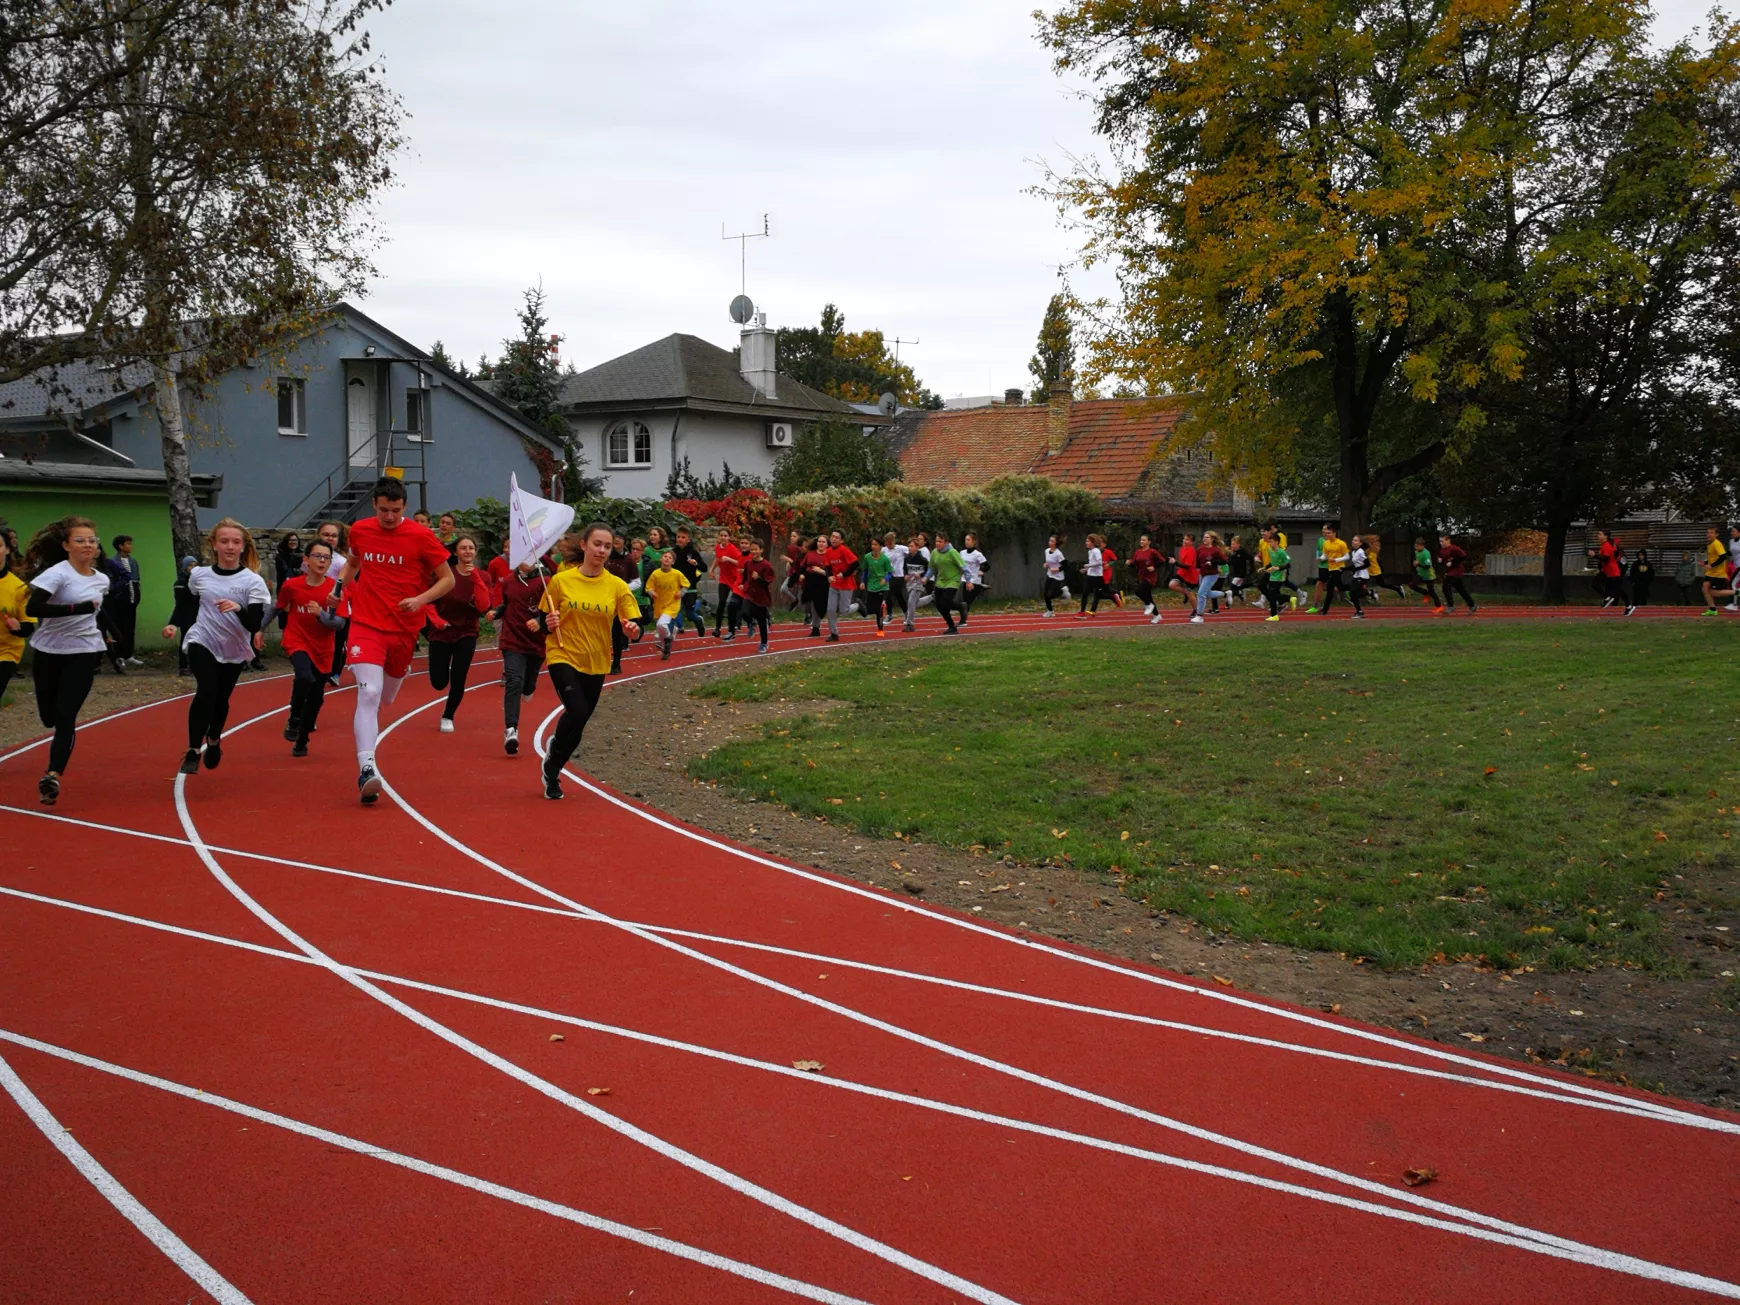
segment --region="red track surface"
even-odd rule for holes
[[[238,688],[222,770],[175,782],[184,710],[166,703],[89,725],[53,812],[35,805],[36,750],[0,757],[0,1073],[15,1104],[0,1099],[0,1301],[512,1301],[963,1300],[1040,1302],[1638,1300],[1740,1297],[1740,1120],[1682,1104],[1439,1047],[996,928],[724,844],[570,775],[566,802],[541,800],[534,756],[502,757],[491,656],[453,736],[435,733],[436,701],[422,679],[406,684],[378,753],[391,792],[374,810],[355,804],[346,694],[331,701],[311,759],[293,761],[279,735],[285,683],[255,680]],[[744,652],[706,640],[662,666],[643,643],[622,680]],[[1076,622],[981,613],[970,636],[1078,629]],[[526,735],[553,707],[547,687],[527,706]],[[1435,1167],[1439,1181],[1412,1191],[1401,1172]],[[1508,608],[1478,619],[1578,615]],[[788,628],[775,650],[816,646]]]

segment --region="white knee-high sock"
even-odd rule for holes
[[[353,664],[350,668],[357,683],[357,699],[353,722],[353,734],[360,768],[372,765],[379,731],[378,722],[379,710],[383,700],[383,690],[386,679],[383,668],[377,665]]]

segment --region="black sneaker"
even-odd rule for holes
[[[758,653],[767,653],[769,645],[766,641],[762,641],[758,647]]]
[[[383,781],[374,767],[370,765],[362,768],[359,774],[357,784],[362,805],[372,805],[376,803],[383,785]]]
[[[285,727],[283,733],[284,740],[293,742],[298,738],[299,731],[297,723],[294,717],[291,717]]]
[[[666,640],[661,642],[661,647],[660,656],[662,661],[668,661],[670,657],[672,644],[675,640]]]
[[[306,757],[308,754],[308,746],[306,737],[298,737],[293,746],[291,754],[294,757]]]
[[[560,800],[564,796],[559,779],[559,773],[552,773],[547,759],[541,769],[541,773],[543,781],[543,793],[546,798],[552,800]]]
[[[1624,615],[1627,616],[1633,615],[1636,609],[1635,605],[1627,605],[1624,610]]]
[[[51,806],[56,804],[60,791],[60,781],[58,775],[51,772],[45,774],[39,779],[38,786],[39,798],[42,804]]]
[[[207,739],[204,746],[204,763],[207,770],[215,770],[222,761],[222,751],[220,741],[215,739]]]
[[[179,773],[183,775],[195,775],[199,772],[201,754],[198,748],[190,748],[185,752],[183,760],[179,768]]]
[[[506,727],[504,737],[504,749],[507,755],[512,756],[517,755],[519,748],[519,741],[517,727]]]

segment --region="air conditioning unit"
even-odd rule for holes
[[[793,441],[793,425],[789,422],[769,422],[766,429],[766,441],[769,448],[783,449],[792,447]]]

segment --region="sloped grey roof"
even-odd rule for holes
[[[564,407],[607,408],[696,403],[790,413],[859,415],[851,405],[811,389],[783,374],[778,377],[776,399],[761,395],[741,376],[734,354],[693,335],[676,333],[565,379],[560,400]]]
[[[74,361],[0,385],[0,422],[29,420],[66,415],[78,417],[106,404],[133,403],[137,391],[151,385],[150,369],[141,364],[114,365],[98,358]]]
[[[160,469],[44,462],[29,462],[15,458],[0,458],[0,484],[67,487],[162,489],[167,485],[166,474]],[[200,506],[215,506],[224,482],[222,473],[194,473],[190,476]]]

